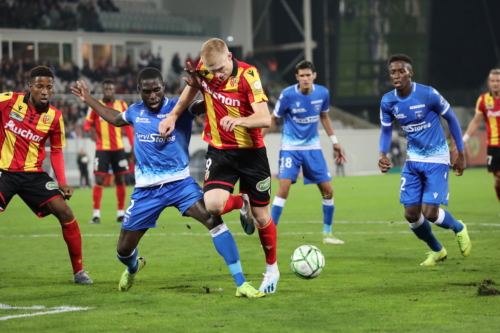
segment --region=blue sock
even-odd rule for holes
[[[276,226],[278,225],[280,217],[282,213],[283,207],[278,206],[276,205],[272,205],[271,216]]]
[[[456,233],[457,233],[463,230],[463,225],[459,222],[453,218],[453,217],[448,211],[441,209],[439,209],[439,214],[438,219],[433,223],[440,227],[446,229],[451,229]]]
[[[286,199],[281,198],[277,196],[275,196],[272,207],[271,212],[271,216],[276,226],[278,225],[280,217],[282,213],[284,205],[285,205]]]
[[[129,273],[133,274],[133,273],[137,272],[138,268],[138,262],[137,258],[138,252],[138,248],[136,248],[132,254],[128,257],[121,257],[121,256],[117,254],[117,258],[125,265],[129,268],[128,269]]]
[[[323,223],[325,233],[331,233],[334,215],[335,207],[333,203],[333,199],[327,200],[328,199],[323,199],[323,205],[324,225]]]
[[[246,281],[243,274],[238,250],[237,246],[232,235],[227,228],[227,227],[224,223],[211,230],[210,231],[213,241],[215,247],[218,253],[222,256],[226,263],[236,283],[237,287],[241,286]]]
[[[442,250],[442,246],[436,238],[432,232],[431,225],[422,215],[421,218],[423,221],[421,225],[419,227],[415,228],[411,227],[411,229],[417,237],[425,242],[429,247],[432,251],[437,252]],[[419,221],[415,223],[419,223],[421,221]]]

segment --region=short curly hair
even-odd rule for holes
[[[38,66],[31,69],[30,74],[30,80],[32,80],[37,77],[49,77],[53,79],[55,78],[54,74],[50,68],[45,66]]]
[[[390,66],[391,63],[398,61],[403,61],[410,65],[413,65],[413,61],[408,55],[404,54],[395,54],[391,56],[390,56],[388,60],[388,65]]]

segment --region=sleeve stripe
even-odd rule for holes
[[[320,112],[329,112],[329,109],[325,109],[327,110],[323,110]]]
[[[281,116],[279,116],[277,111],[276,108],[273,112],[273,114],[276,116],[274,117],[281,118]]]
[[[121,113],[121,116],[123,120],[129,124],[133,124],[129,122],[126,118],[126,111],[125,111]]]
[[[447,105],[444,111],[442,111],[441,115],[447,114],[446,113],[449,109],[450,108],[450,104],[448,102]]]
[[[392,126],[392,123],[386,123],[382,121],[381,120],[381,124],[384,126]]]

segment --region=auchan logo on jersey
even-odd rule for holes
[[[241,106],[241,102],[239,100],[230,98],[223,95],[217,92],[214,92],[212,88],[204,81],[203,80],[202,85],[203,87],[205,92],[213,96],[212,97],[212,98],[218,100],[223,104],[227,106],[235,107],[239,107]]]
[[[487,115],[487,117],[500,117],[500,111],[494,111],[488,110]]]
[[[26,139],[39,143],[42,141],[43,137],[37,135],[33,133],[30,129],[26,130],[24,130],[16,126],[13,120],[10,120],[5,126],[4,128]]]

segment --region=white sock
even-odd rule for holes
[[[94,209],[93,212],[93,217],[99,217],[100,219],[100,209]]]
[[[273,205],[281,207],[285,207],[284,206],[286,202],[286,199],[276,196],[275,197],[273,201]]]
[[[118,210],[117,213],[117,217],[124,216],[125,214],[124,215],[124,210]]]
[[[266,265],[266,271],[269,271],[275,274],[279,274],[279,272],[277,262],[275,262],[275,263],[271,265],[267,264]]]

